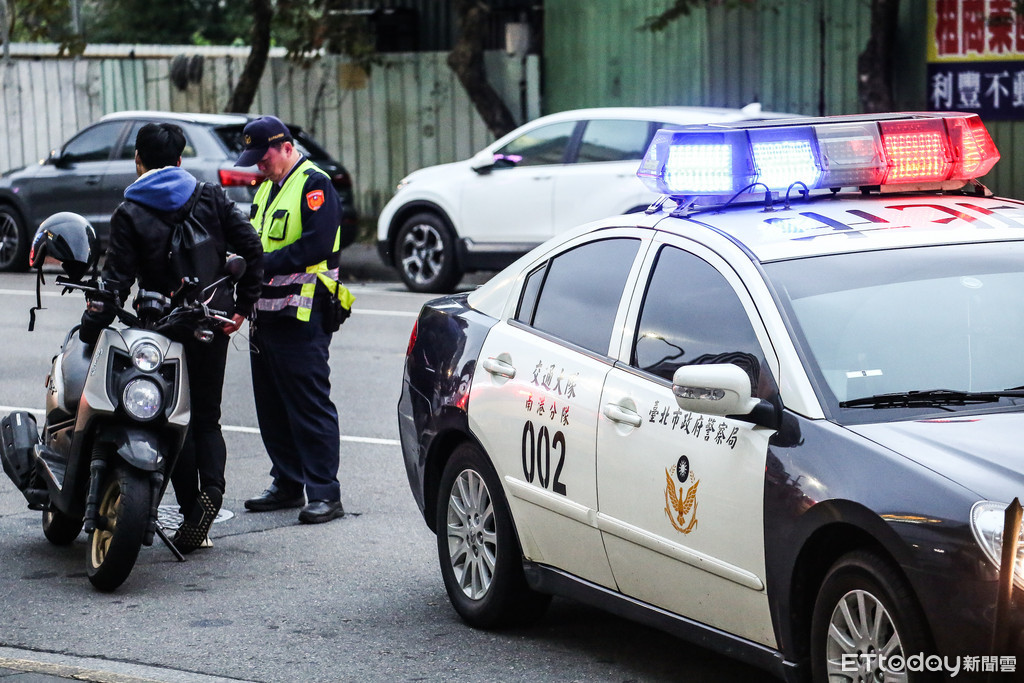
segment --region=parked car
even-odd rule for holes
[[[688,124],[783,116],[762,112],[756,103],[741,110],[699,107],[644,107],[580,109],[541,117],[522,126],[475,154],[472,159],[420,169],[402,179],[393,198],[386,204],[378,220],[378,251],[385,264],[395,267],[409,290],[425,292],[450,292],[466,272],[500,269],[553,235],[587,221],[646,208],[657,196],[642,185],[634,173],[656,129]]]
[[[10,171],[0,176],[0,271],[27,270],[31,238],[40,223],[55,212],[70,211],[85,216],[93,225],[104,244],[108,235],[110,215],[123,199],[124,189],[135,180],[134,145],[138,130],[144,123],[165,121],[182,126],[187,142],[181,165],[203,181],[221,184],[229,196],[247,212],[257,186],[262,179],[255,167],[238,168],[233,165],[243,148],[242,130],[252,116],[236,114],[198,114],[145,111],[127,111],[107,115],[77,133],[57,151],[38,164]],[[355,237],[357,229],[351,177],[346,169],[298,126],[289,124],[298,149],[328,173],[343,202],[342,243],[347,246]]]
[[[413,496],[436,540],[441,576],[454,610],[472,627],[522,624],[539,618],[552,594],[581,600],[655,626],[795,681],[923,681],[972,672],[1016,673],[1020,660],[1024,543],[1005,561],[1003,530],[1010,502],[1024,494],[1024,356],[1024,202],[992,197],[977,181],[999,157],[977,115],[894,114],[689,127],[657,133],[637,173],[666,199],[646,213],[608,218],[564,233],[541,245],[474,291],[433,300],[422,308],[409,340],[398,411],[400,439]],[[997,620],[997,594],[1011,596],[1005,621]]]

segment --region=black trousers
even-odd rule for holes
[[[184,341],[191,400],[191,419],[184,445],[171,476],[180,510],[186,517],[194,507],[200,488],[215,487],[223,494],[225,489],[226,448],[220,425],[222,396],[229,339],[227,335],[217,332],[211,342],[204,343],[192,338]]]
[[[337,477],[340,461],[340,433],[337,410],[330,397],[329,347],[333,335],[324,331],[320,311],[314,309],[310,322],[303,322],[293,317],[258,315],[252,334],[253,349],[250,354],[255,403],[261,435],[272,465],[270,473],[276,488],[285,496],[299,496],[304,490],[308,500],[340,501],[340,485]]]

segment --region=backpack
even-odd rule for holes
[[[196,295],[223,275],[224,257],[218,250],[216,240],[212,237],[207,229],[194,215],[195,207],[206,183],[200,182],[187,205],[188,211],[182,219],[174,222],[163,220],[171,226],[167,247],[168,261],[168,271],[174,290],[178,290],[185,278],[199,282],[192,295]],[[234,308],[232,288],[228,283],[218,288],[209,302],[211,308],[231,314]],[[204,299],[211,298],[209,292]]]

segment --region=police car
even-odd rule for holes
[[[656,133],[637,174],[665,197],[645,212],[595,222],[549,240],[473,292],[433,300],[424,306],[410,337],[398,413],[402,447],[413,494],[437,540],[441,574],[454,609],[473,627],[495,627],[537,619],[553,594],[569,596],[642,621],[793,680],[921,680],[925,675],[1016,671],[1020,610],[997,597],[1024,586],[1024,574],[1013,556],[1002,557],[1006,510],[1024,486],[1024,202],[994,197],[976,180],[990,170],[1000,155],[976,114],[899,114],[706,125]]]

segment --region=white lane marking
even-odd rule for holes
[[[370,444],[375,445],[396,446],[400,445],[400,441],[396,439],[389,439],[369,437],[342,435],[339,439],[344,442]],[[6,406],[0,405],[0,414],[6,414],[17,411],[26,411],[31,413],[36,417],[38,421],[42,421],[45,416],[45,410],[22,407]],[[260,434],[259,428],[234,425],[222,425],[222,431],[250,434]]]

